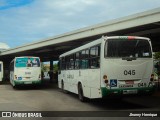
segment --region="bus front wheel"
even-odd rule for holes
[[[62,79],[61,84],[61,88],[62,92],[67,93],[69,92],[64,89],[64,83]]]
[[[79,100],[82,102],[86,102],[87,98],[86,100],[86,97],[84,97],[82,85],[80,82],[78,85],[78,92]]]
[[[63,92],[64,90],[64,83],[62,79],[61,84],[61,88]]]

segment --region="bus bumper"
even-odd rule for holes
[[[102,87],[101,90],[102,94],[102,97],[113,96],[127,96],[142,95],[150,95],[154,93],[155,91],[155,86],[151,87],[139,88],[134,88],[120,89],[107,89],[106,87]]]
[[[19,85],[32,84],[41,84],[41,80],[34,80],[32,81],[14,81],[15,85]]]

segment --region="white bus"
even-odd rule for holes
[[[151,42],[149,38],[129,36],[122,36],[104,37],[103,37],[80,47],[60,55],[60,69],[58,79],[58,86],[63,90],[72,92],[78,94],[81,101],[85,101],[87,97],[91,99],[94,98],[101,98],[114,95],[118,96],[119,95],[121,96],[133,94],[140,94],[151,93],[154,91],[153,78],[153,63]]]
[[[14,88],[15,87],[18,85],[25,84],[40,84],[41,82],[41,68],[40,61],[39,57],[35,57],[26,56],[22,57],[16,57],[11,61],[10,66],[10,82]]]
[[[3,63],[4,62],[0,61],[0,82],[2,82],[4,73],[3,67]]]

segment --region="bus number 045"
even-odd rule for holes
[[[135,75],[135,70],[127,70],[129,71],[125,70],[124,71],[124,75]]]

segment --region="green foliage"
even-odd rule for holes
[[[48,65],[43,63],[41,63],[41,70],[44,72],[48,72],[50,69],[49,63]],[[58,63],[54,64],[53,65],[53,70],[54,72],[58,72]]]
[[[47,72],[47,66],[45,66],[42,62],[41,65],[41,69],[43,72]]]
[[[160,52],[155,52],[154,57],[153,55],[154,59],[160,59]]]
[[[53,66],[54,72],[58,72],[58,64],[54,64]]]

